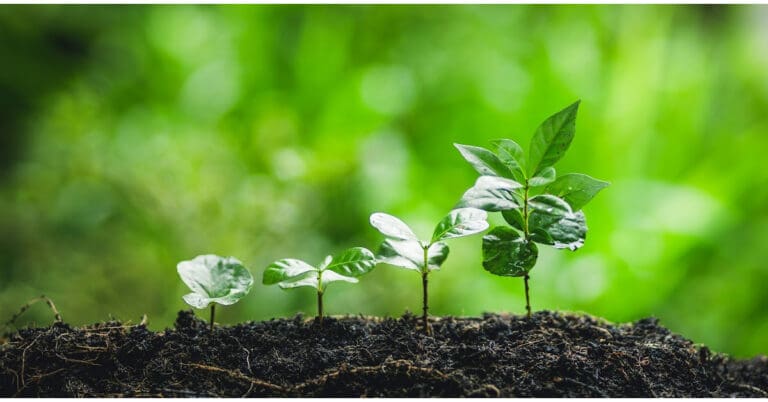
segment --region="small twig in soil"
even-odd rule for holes
[[[9,326],[13,325],[18,318],[22,315],[32,306],[38,302],[45,301],[46,303],[54,314],[54,318],[55,322],[63,322],[60,314],[56,308],[55,305],[51,299],[44,295],[40,296],[32,299],[22,306],[18,312],[12,316],[10,320],[5,323],[5,326]]]
[[[97,360],[97,359],[88,360],[84,360],[69,358],[57,352],[56,356],[58,357],[62,360],[67,362],[76,363],[94,366],[100,366],[100,364],[96,363],[93,362]]]
[[[281,392],[285,392],[285,388],[281,386],[264,381],[252,378],[245,375],[240,372],[226,369],[219,367],[195,363],[181,365],[204,370],[228,375],[233,378],[251,383],[253,385],[259,386]]]
[[[20,373],[21,381],[20,388],[18,385],[20,384],[17,384],[17,391],[21,389],[26,387],[26,382],[24,376],[25,376],[26,354],[28,349],[30,349],[35,343],[38,339],[39,338],[35,338],[32,342],[23,349],[22,356],[21,368]]]
[[[444,380],[450,378],[440,371],[432,368],[415,366],[409,360],[400,359],[387,361],[377,366],[367,366],[355,367],[348,369],[345,365],[331,372],[299,384],[294,386],[293,390],[298,391],[308,386],[324,384],[331,379],[337,378],[343,374],[355,374],[386,373],[387,367],[402,368],[406,368],[407,374],[413,371],[434,376]]]
[[[764,397],[768,397],[768,392],[754,386],[747,384],[742,384],[738,383],[733,385],[737,387],[745,390],[749,390],[757,393],[763,396]]]

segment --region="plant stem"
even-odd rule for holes
[[[318,318],[318,322],[321,326],[323,322],[323,301],[322,297],[323,295],[322,291],[318,290],[317,295]]]
[[[424,252],[424,265],[422,273],[423,300],[423,311],[422,320],[424,328],[425,333],[429,335],[431,331],[430,330],[428,320],[428,275],[429,271],[428,264],[428,252],[429,246],[423,248]]]
[[[422,320],[424,327],[426,333],[429,334],[428,313],[428,275],[425,271],[422,275],[423,295],[423,311]]]
[[[526,180],[524,190],[524,206],[523,217],[524,223],[523,228],[524,236],[526,243],[529,241],[529,217],[528,206],[529,186],[527,178]],[[524,277],[525,290],[526,304],[527,316],[529,320],[531,317],[531,311],[529,295],[529,276],[527,273]]]
[[[531,317],[531,310],[529,296],[529,286],[528,282],[529,280],[529,276],[527,273],[524,277],[525,288],[526,304],[527,316],[529,320]]]
[[[527,242],[529,235],[529,227],[528,222],[529,218],[528,209],[528,203],[529,187],[527,179],[526,181],[524,191],[524,197],[523,199],[524,203],[523,208],[524,206],[523,217],[523,227],[524,237]]]
[[[216,304],[211,304],[210,315],[210,331],[212,332],[214,328],[215,309]]]
[[[322,295],[323,297],[322,284],[322,271],[318,271],[318,279],[317,298],[317,302],[318,314],[317,319],[320,326],[323,322],[323,302]]]

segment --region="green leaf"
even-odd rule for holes
[[[237,302],[249,292],[253,283],[253,278],[248,270],[244,267],[240,261],[232,257],[222,257],[214,255],[201,255],[189,261],[182,261],[177,266],[177,271],[184,283],[189,287],[193,292],[183,296],[184,301],[194,308],[200,309],[205,308],[211,303],[217,303],[223,305],[231,305]]]
[[[490,233],[483,237],[483,242],[482,246],[483,254],[483,267],[492,274],[503,276],[524,276],[533,268],[536,262],[538,254],[538,250],[535,243],[525,240],[518,231],[508,227],[502,226],[494,228]]]
[[[515,141],[508,139],[493,140],[492,143],[496,148],[498,157],[508,168],[513,174],[515,179],[520,182],[524,182],[526,178],[525,171],[525,159],[523,149]]]
[[[270,285],[293,279],[302,276],[311,271],[317,271],[317,269],[303,261],[296,259],[281,259],[270,264],[266,269],[263,275],[262,283],[266,285]]]
[[[310,271],[298,276],[290,278],[278,283],[278,286],[282,289],[288,289],[300,287],[311,287],[317,290],[318,286],[318,271]]]
[[[532,234],[531,239],[542,244],[547,244],[559,249],[567,248],[571,250],[575,250],[583,246],[587,230],[585,219],[583,212],[573,213],[571,207],[565,200],[550,194],[544,194],[531,198],[529,205],[532,210],[529,217],[529,230]]]
[[[414,233],[406,224],[394,216],[384,213],[379,212],[377,213],[373,213],[370,217],[370,224],[386,237],[399,240],[418,240],[417,236]]]
[[[476,181],[475,185],[466,191],[457,205],[457,208],[462,207],[470,207],[480,209],[491,212],[507,210],[519,207],[514,194],[515,190],[523,187],[521,184],[513,180],[491,176],[481,176]]]
[[[428,251],[428,268],[430,271],[439,269],[447,258],[449,253],[449,248],[447,244],[443,242],[436,242],[431,245]]]
[[[506,222],[517,229],[522,231],[524,223],[523,213],[521,209],[517,208],[518,209],[514,209],[506,210],[502,211],[502,216]]]
[[[341,281],[352,283],[357,283],[360,281],[356,278],[346,276],[330,270],[322,271],[322,287],[321,291],[325,291],[329,283]]]
[[[528,169],[529,177],[545,168],[554,165],[563,155],[568,148],[575,134],[575,122],[580,100],[549,117],[538,127],[531,141]]]
[[[532,239],[540,243],[551,245],[558,249],[569,249],[573,251],[583,246],[586,238],[587,229],[585,217],[583,211],[579,211],[575,213],[569,213],[559,219],[553,221],[548,217],[543,219],[541,215],[532,213],[529,219],[529,223],[537,232],[542,231],[549,237],[537,237]]]
[[[529,235],[529,240],[542,244],[553,245],[555,242],[551,235],[544,230],[545,229],[537,228],[532,230],[532,231]]]
[[[553,182],[556,177],[556,173],[555,168],[550,166],[545,168],[538,172],[536,176],[530,179],[529,184],[530,187],[537,187],[546,185]]]
[[[424,249],[421,242],[410,240],[397,241],[399,240],[388,239],[383,242],[380,248],[378,261],[402,268],[413,270],[421,272],[424,264]],[[442,264],[447,258],[449,251],[448,245],[443,242],[432,243],[427,253],[428,266],[429,270],[439,269]]]
[[[466,161],[467,160],[480,175],[495,176],[510,178],[514,178],[513,174],[507,166],[491,151],[481,147],[453,143],[459,151]]]
[[[462,208],[452,210],[449,214],[442,219],[436,227],[433,233],[432,242],[453,238],[463,237],[481,232],[488,228],[487,217],[487,213],[482,210],[474,208]]]
[[[571,207],[575,211],[581,210],[595,195],[610,184],[607,182],[595,179],[587,175],[574,173],[572,174],[566,174],[558,178],[544,189],[545,192],[558,196],[565,200]]]
[[[531,210],[530,215],[538,214],[552,217],[552,219],[556,220],[565,215],[572,212],[570,205],[562,199],[556,196],[549,194],[542,194],[530,198],[528,203]]]
[[[401,240],[387,239],[382,244],[378,253],[378,261],[402,268],[420,271],[423,264],[423,249],[419,240]]]
[[[372,252],[367,249],[360,247],[353,247],[333,257],[331,262],[327,266],[323,268],[323,271],[332,271],[346,277],[357,277],[365,274],[371,271],[376,266],[376,259]]]

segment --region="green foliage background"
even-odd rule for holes
[[[760,6],[1,6],[0,13],[0,319],[4,320],[28,299],[43,293],[53,298],[66,320],[76,325],[114,318],[136,321],[146,312],[154,329],[171,326],[186,290],[175,271],[176,262],[206,253],[238,256],[260,281],[263,268],[274,259],[293,256],[316,264],[326,255],[353,246],[375,247],[382,238],[368,224],[369,213],[381,210],[401,217],[425,237],[477,177],[451,143],[482,144],[502,136],[526,143],[542,119],[581,98],[575,141],[557,169],[561,173],[579,171],[613,183],[585,208],[590,229],[585,248],[573,253],[543,247],[539,264],[531,274],[533,308],[585,311],[620,323],[654,314],[668,327],[717,350],[744,356],[768,352],[768,168],[768,8]],[[451,257],[430,279],[433,314],[478,315],[485,311],[524,312],[523,281],[489,275],[480,266],[480,235],[451,242]],[[325,297],[329,314],[397,315],[420,308],[420,277],[411,272],[381,265],[358,285],[334,284]],[[258,284],[239,305],[218,310],[220,323],[312,313],[315,301],[310,288],[288,292]],[[21,321],[47,324],[52,318],[44,306],[35,306]]]

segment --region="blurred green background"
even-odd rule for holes
[[[526,144],[542,119],[581,98],[576,137],[557,172],[582,172],[613,183],[585,208],[590,231],[585,247],[574,253],[545,248],[531,278],[533,308],[589,312],[618,323],[656,315],[666,326],[716,350],[746,356],[768,352],[768,75],[768,7],[762,6],[46,6],[0,6],[0,321],[5,321],[26,301],[42,293],[52,297],[67,322],[81,324],[114,318],[137,321],[146,312],[153,328],[171,327],[187,290],[175,271],[176,262],[207,253],[238,256],[260,282],[239,305],[219,309],[218,320],[224,324],[314,312],[314,296],[309,288],[287,292],[260,284],[262,268],[275,259],[294,256],[312,262],[351,246],[376,247],[381,238],[367,223],[373,211],[393,212],[426,236],[477,176],[452,146],[453,142],[481,145],[504,136]],[[486,312],[524,312],[523,281],[489,275],[480,267],[480,236],[452,241],[450,259],[430,280],[433,314],[476,315]],[[358,285],[334,284],[325,297],[328,314],[396,315],[420,309],[420,277],[412,272],[381,265]],[[19,323],[49,324],[52,314],[38,304]]]

